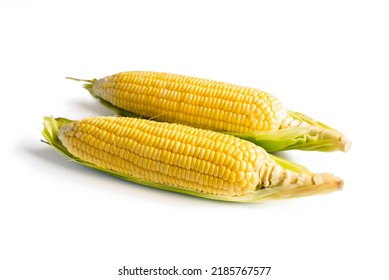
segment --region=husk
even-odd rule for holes
[[[295,149],[311,151],[320,151],[325,152],[340,151],[347,152],[351,146],[351,143],[343,134],[336,130],[301,113],[289,111],[288,113],[290,117],[294,119],[309,125],[307,126],[289,127],[277,130],[263,131],[258,131],[250,133],[227,133],[252,142],[262,147],[268,152],[272,152]]]

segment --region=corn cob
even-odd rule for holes
[[[248,141],[229,135],[178,124],[157,122],[138,118],[114,117],[96,117],[75,121],[59,118],[45,117],[43,134],[49,144],[65,155],[80,163],[127,180],[148,186],[218,200],[246,202],[329,193],[342,188],[343,181],[329,174],[315,174],[303,167],[270,155],[263,149]]]
[[[264,148],[269,152],[291,149],[330,151],[338,150],[347,151],[351,144],[344,135],[337,131],[300,113],[287,110],[280,101],[267,92],[252,88],[198,78],[166,73],[134,71],[120,73],[97,80],[84,80],[69,78],[75,80],[88,82],[83,86],[94,96],[121,115],[130,116],[139,116],[160,121],[175,122],[226,133],[254,142]]]

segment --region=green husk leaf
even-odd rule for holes
[[[43,141],[50,145],[59,152],[75,162],[114,176],[134,183],[168,191],[190,195],[214,200],[238,202],[255,202],[276,199],[293,198],[319,194],[323,194],[338,190],[343,186],[343,182],[339,179],[328,174],[323,174],[318,176],[319,180],[318,184],[309,186],[293,185],[263,189],[259,189],[248,194],[238,197],[214,195],[184,189],[172,186],[165,185],[143,180],[111,170],[105,169],[80,159],[71,154],[61,142],[58,137],[58,133],[62,126],[73,121],[63,118],[44,117],[44,128],[42,133],[47,142]],[[306,168],[277,157],[271,156],[284,167],[294,171],[303,172],[309,172]]]
[[[300,173],[302,172],[307,174],[314,175],[314,173],[304,166],[301,165],[287,160],[277,156],[270,154],[269,154],[271,158],[277,162],[278,164],[284,168],[294,172]]]
[[[341,151],[345,152],[351,147],[351,142],[342,134],[338,131],[301,113],[289,111],[289,116],[298,121],[306,125],[300,126],[283,128],[278,130],[260,131],[249,133],[227,133],[252,142],[262,147],[268,152],[272,152],[295,149],[311,151],[320,151],[324,152]]]

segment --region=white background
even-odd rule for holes
[[[0,204],[0,279],[152,279],[148,277],[117,276],[118,269],[124,266],[197,268],[208,269],[208,276],[186,277],[158,277],[154,279],[389,279],[388,260],[388,147],[388,105],[389,76],[388,9],[384,1],[65,1],[2,1],[0,7],[1,151],[2,158]],[[317,172],[330,172],[342,177],[345,182],[344,191],[328,195],[255,204],[235,204],[210,201],[134,185],[70,162],[41,141],[42,116],[51,115],[76,119],[88,116],[111,114],[74,81],[64,80],[65,75],[83,78],[101,77],[125,70],[149,70],[170,72],[214,79],[264,89],[276,96],[290,109],[302,112],[342,131],[354,142],[349,153],[283,152],[282,156],[302,164]],[[224,278],[209,275],[212,266],[273,266],[268,277],[245,276]]]

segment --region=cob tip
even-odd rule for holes
[[[339,150],[343,152],[347,152],[351,147],[352,146],[352,142],[344,135],[337,131],[332,129],[325,129],[320,132],[322,139],[337,139],[337,143]]]
[[[351,147],[352,146],[352,142],[344,136],[343,136],[340,138],[341,148],[343,152],[347,152]]]
[[[320,173],[316,174],[315,183],[312,185],[296,186],[279,193],[279,198],[293,198],[317,195],[329,194],[330,193],[339,191],[343,190],[344,182],[341,178],[337,177],[330,173]]]
[[[317,185],[318,185],[324,188],[329,192],[336,191],[340,191],[342,190],[344,185],[344,181],[340,178],[333,175],[329,173],[319,173],[321,174],[317,174]]]

